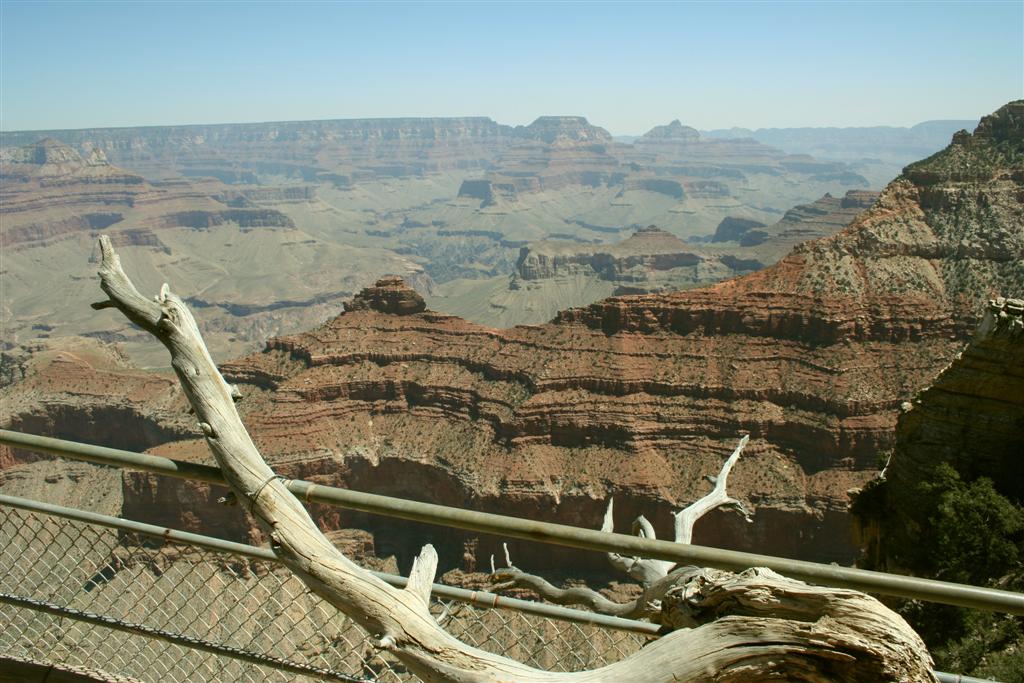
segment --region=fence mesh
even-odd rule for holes
[[[385,682],[416,680],[398,661],[372,647],[369,635],[314,594],[279,564],[178,544],[163,545],[151,538],[0,505],[0,592],[37,600],[234,649],[258,657],[274,657],[302,667],[315,667],[343,680],[352,677]],[[271,681],[316,680],[305,675],[248,662],[153,638],[7,604],[0,605],[0,654],[95,669],[144,681]],[[574,671],[598,667],[637,651],[647,639],[642,635],[526,614],[506,609],[479,609],[463,603],[433,600],[431,608],[445,629],[467,643],[546,670]]]

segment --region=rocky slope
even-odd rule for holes
[[[513,290],[534,290],[547,284],[541,281],[580,277],[597,279],[616,284],[615,293],[637,293],[680,289],[716,281],[762,268],[763,264],[755,258],[742,259],[723,251],[687,243],[653,225],[639,230],[622,242],[592,246],[573,242],[543,241],[521,248],[515,276],[508,287]]]
[[[1024,499],[1024,467],[1021,460],[1024,444],[1024,299],[999,298],[989,302],[983,319],[971,341],[934,380],[922,386],[921,391],[901,406],[893,447],[883,474],[869,483],[855,501],[854,509],[865,553],[862,559],[872,568],[933,575],[937,568],[926,559],[927,553],[909,547],[915,537],[934,532],[934,507],[940,503],[934,491],[928,491],[929,484],[941,491],[942,465],[949,465],[960,481],[970,484],[983,477],[990,480],[996,492],[1018,506]],[[980,579],[999,578],[981,575]]]
[[[1020,456],[1024,447],[1024,300],[1000,298],[992,301],[972,341],[930,385],[903,407],[897,427],[897,443],[887,475],[896,487],[905,486],[924,477],[924,472],[943,462],[949,463],[966,480],[972,481],[980,477],[989,477],[1001,493],[1015,500],[1024,500],[1024,473]]]
[[[737,242],[742,246],[756,246],[772,240],[787,251],[798,243],[830,236],[844,228],[862,211],[870,207],[878,198],[878,192],[850,190],[842,197],[833,197],[830,193],[810,204],[799,205],[787,211],[780,221],[769,227],[749,220],[730,218],[723,221],[708,241],[715,243],[728,242]]]
[[[421,285],[429,284],[420,267],[407,259],[379,249],[331,244],[297,228],[295,220],[276,207],[301,203],[300,212],[317,200],[307,187],[235,190],[213,180],[150,181],[110,164],[98,147],[83,156],[66,144],[47,138],[21,148],[6,149],[0,157],[0,247],[4,252],[4,297],[0,309],[5,331],[4,347],[47,336],[95,335],[109,341],[128,341],[133,352],[149,345],[145,336],[123,321],[97,318],[88,306],[95,295],[81,285],[93,275],[94,265],[82,256],[93,252],[96,233],[103,231],[130,256],[142,281],[190,281],[196,289],[183,292],[194,306],[215,354],[243,353],[268,336],[314,325],[340,310],[342,300],[383,274],[399,272]],[[348,264],[345,275],[335,273],[339,264]],[[160,356],[143,352],[140,361]]]
[[[175,377],[169,373],[160,374],[137,369],[117,347],[87,338],[63,338],[13,348],[0,356],[0,424],[2,428],[69,439],[138,451],[166,442],[193,436],[194,431],[186,414],[187,405]],[[34,453],[0,446],[0,470],[46,458]]]

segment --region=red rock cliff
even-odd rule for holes
[[[982,121],[975,136],[959,136],[944,153],[910,167],[848,229],[833,237],[801,245],[772,269],[701,290],[613,299],[564,313],[548,325],[494,330],[430,312],[391,316],[371,309],[349,311],[310,333],[270,341],[265,352],[226,366],[229,378],[268,390],[252,401],[247,418],[261,445],[278,464],[337,483],[445,503],[595,526],[603,497],[614,494],[624,499],[622,523],[644,508],[667,527],[667,506],[685,503],[703,492],[702,475],[711,473],[742,431],[751,432],[752,442],[734,477],[734,487],[758,509],[750,528],[723,512],[698,531],[698,541],[817,559],[850,560],[854,553],[846,519],[847,490],[872,475],[879,452],[891,447],[898,405],[933,377],[962,347],[990,295],[1024,288],[1019,263],[1024,254],[1021,103],[1014,103]]]

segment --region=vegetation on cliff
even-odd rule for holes
[[[864,528],[868,549],[864,562],[871,569],[905,572],[937,579],[1014,590],[1024,590],[1024,479],[1019,458],[1024,449],[1024,392],[1024,302],[1017,300],[992,301],[975,339],[931,385],[903,410],[897,428],[897,442],[883,476],[869,484],[854,502],[853,511]],[[910,602],[900,605],[901,612],[933,648],[939,668],[970,674],[992,676],[1002,681],[1024,681],[1024,621],[1020,618]]]

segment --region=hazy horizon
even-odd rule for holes
[[[104,130],[155,128],[250,125],[254,126],[293,123],[359,120],[390,120],[465,119],[480,118],[489,119],[500,125],[518,126],[527,124],[510,124],[492,116],[482,115],[456,115],[449,116],[423,117],[410,116],[309,119],[268,120],[262,121],[216,121],[196,123],[152,124],[121,126],[93,126],[76,128],[0,129],[0,134],[44,133],[53,131]],[[932,119],[905,126],[895,126],[883,124],[864,126],[773,126],[713,128],[697,129],[701,132],[737,130],[777,130],[804,128],[836,129],[861,128],[881,128],[908,129],[920,124],[949,121],[977,121],[980,117],[958,119]],[[581,117],[587,119],[588,123],[603,128],[608,129],[584,114],[538,114],[531,122],[543,117],[551,116]],[[620,133],[608,131],[615,138],[641,137],[646,131]],[[672,122],[665,121],[656,125],[664,125]],[[690,125],[682,121],[682,126]]]
[[[1024,2],[845,3],[793,2],[786,3],[510,4],[217,3],[29,2],[2,0],[0,16],[0,130],[13,131],[374,118],[485,116],[509,125],[526,125],[540,115],[579,115],[617,135],[637,135],[674,119],[699,129],[887,126],[904,127],[931,120],[974,120],[1024,95]]]

